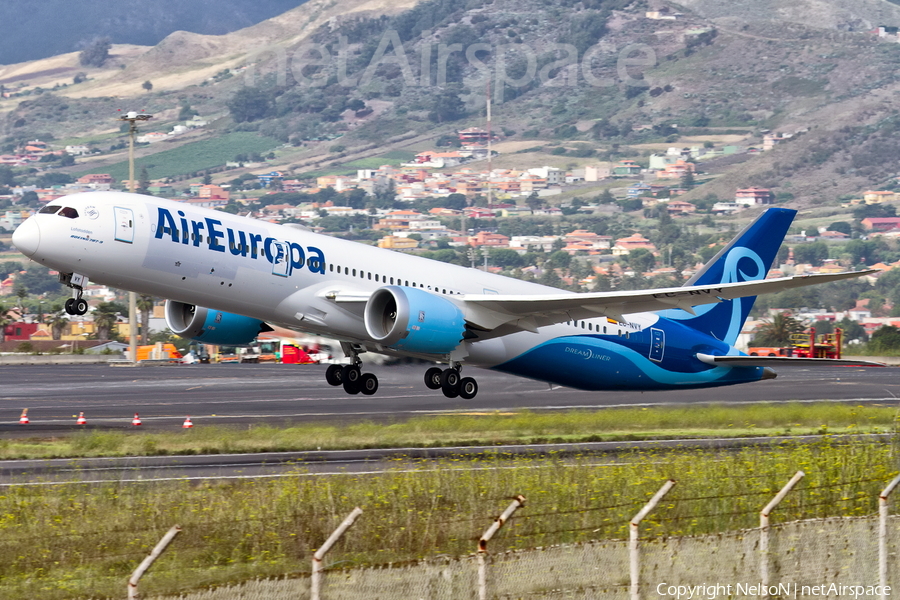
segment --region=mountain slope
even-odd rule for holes
[[[249,2],[237,0],[156,0],[149,2],[134,0],[42,0],[27,2],[0,2],[0,23],[16,25],[5,27],[0,38],[0,64],[10,64],[43,58],[78,50],[81,45],[95,38],[107,37],[115,44],[154,45],[174,31],[183,30],[204,34],[219,35],[247,27],[280,14],[302,4],[304,0],[256,0]]]

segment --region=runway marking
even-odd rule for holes
[[[116,479],[79,481],[45,482],[7,483],[0,483],[0,487],[14,487],[51,486],[114,483],[143,483],[175,481],[263,479],[290,477],[313,477],[357,475],[374,475],[404,473],[416,473],[447,472],[447,468],[437,468],[433,469],[385,469],[374,471],[348,471],[334,472],[302,473],[295,472],[291,473],[260,475],[204,476],[189,476],[160,478]],[[591,463],[574,465],[557,463],[550,465],[530,465],[499,467],[453,467],[452,471],[481,471],[523,469],[556,468],[560,466],[571,467],[577,466],[582,467],[621,466],[621,463]]]
[[[721,401],[698,403],[675,402],[572,405],[528,406],[472,409],[421,409],[377,411],[306,412],[302,413],[244,414],[222,415],[218,414],[204,415],[192,415],[192,419],[264,419],[318,417],[358,417],[394,415],[410,415],[417,416],[440,415],[444,416],[501,415],[513,416],[523,411],[534,411],[598,410],[627,408],[678,407],[731,406],[766,403],[776,404],[793,403],[803,404],[822,403],[835,403],[886,402],[893,406],[897,404],[897,398],[853,398],[851,399],[791,399],[768,401],[747,400],[743,401]],[[182,415],[141,416],[143,421],[184,420]],[[92,423],[121,423],[126,416],[120,417],[98,417],[90,419]],[[41,419],[40,423],[52,424],[59,423],[69,423],[69,419]],[[50,406],[41,409],[63,408]],[[7,425],[17,424],[11,420]],[[109,408],[108,404],[98,405]],[[162,403],[167,406],[173,403]],[[240,401],[243,405],[248,402]]]

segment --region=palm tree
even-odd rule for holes
[[[0,306],[0,343],[5,342],[6,326],[10,325],[13,321],[10,317],[7,307]]]
[[[786,346],[791,343],[791,335],[804,332],[805,328],[800,321],[792,317],[787,313],[778,313],[770,320],[764,320],[763,324],[758,328],[751,344],[755,346],[768,346],[773,347]]]
[[[97,329],[96,335],[98,340],[107,342],[110,338],[110,333],[117,320],[118,314],[110,303],[103,302],[99,304],[96,308],[93,315],[95,325]]]
[[[138,297],[136,306],[139,311],[140,309],[141,339],[141,345],[149,345],[149,323],[150,315],[155,303],[153,297],[143,294]]]
[[[52,306],[53,312],[47,315],[46,324],[50,326],[51,330],[51,335],[53,340],[61,340],[62,332],[65,327],[70,323],[66,313],[57,305]]]

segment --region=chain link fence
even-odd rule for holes
[[[650,538],[640,541],[640,599],[675,598],[670,586],[731,585],[730,593],[715,594],[719,598],[758,598],[761,560],[768,558],[771,585],[807,586],[876,585],[878,581],[878,516],[802,520],[770,527],[769,556],[763,557],[759,549],[760,529],[754,529],[700,536]],[[498,553],[488,557],[488,597],[498,600],[528,599],[623,600],[631,599],[628,541],[608,540]],[[322,593],[323,600],[448,600],[477,598],[477,563],[474,555],[456,558],[438,558],[409,563],[347,569],[325,569]],[[308,577],[258,581],[175,597],[159,597],[155,600],[307,600],[310,596]],[[888,585],[900,586],[900,515],[888,517]],[[805,594],[828,599],[847,594],[825,592],[821,594]]]

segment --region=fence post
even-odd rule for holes
[[[163,537],[152,550],[149,556],[146,557],[132,574],[128,581],[128,594],[127,596],[129,600],[136,600],[140,597],[137,587],[140,579],[153,563],[162,553],[174,538],[181,530],[180,525],[174,525]]]
[[[631,585],[631,600],[639,600],[639,572],[640,568],[638,548],[638,529],[640,523],[646,516],[675,484],[675,480],[669,479],[657,492],[650,500],[630,521],[630,541],[629,545],[630,557]]]
[[[769,515],[774,509],[792,489],[806,474],[802,471],[797,471],[789,481],[779,492],[762,510],[760,514],[760,580],[765,589],[762,595],[764,597],[768,596],[767,590],[769,585],[768,552]]]
[[[889,512],[888,499],[893,490],[900,482],[900,475],[897,475],[881,493],[879,497],[879,532],[878,536],[879,544],[879,574],[880,584],[882,588],[881,600],[886,600],[887,596],[884,589],[887,584],[887,529]]]
[[[525,497],[521,495],[517,495],[514,500],[500,516],[496,518],[489,528],[485,532],[479,540],[477,555],[478,567],[478,596],[479,600],[487,600],[486,567],[487,543],[514,513],[519,508],[524,505]]]
[[[363,511],[357,506],[345,519],[317,551],[313,555],[312,563],[311,586],[311,600],[319,600],[320,596],[320,591],[322,564],[324,556],[330,549],[353,524]]]

